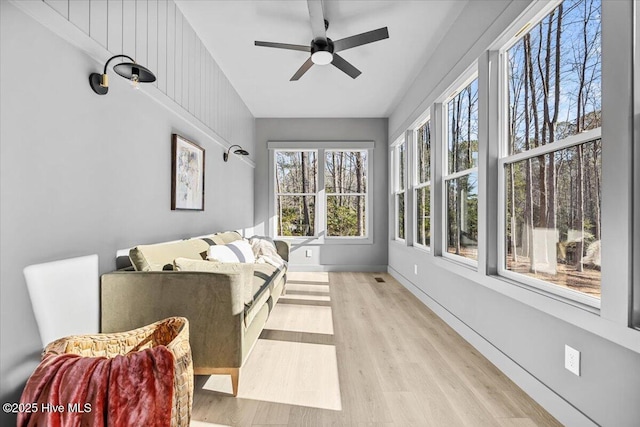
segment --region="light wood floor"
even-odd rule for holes
[[[317,425],[358,426],[555,426],[559,423],[402,286],[386,273],[290,273],[286,294],[276,305],[262,335],[241,371],[238,398],[232,398],[230,378],[221,376],[196,377],[192,426],[313,426]],[[373,277],[382,277],[386,283],[378,283]]]

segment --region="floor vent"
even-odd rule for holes
[[[375,277],[373,278],[377,281],[375,282],[381,283],[385,283],[385,280],[381,277]]]

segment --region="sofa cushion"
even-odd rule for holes
[[[265,303],[271,299],[271,304],[275,300],[272,296],[272,291],[282,279],[285,272],[285,268],[277,268],[269,264],[254,264],[254,276],[253,278],[254,300],[252,304],[245,309],[245,327],[249,326]]]
[[[196,237],[192,239],[198,239],[207,241],[209,245],[224,245],[236,241],[243,239],[241,235],[237,232],[233,231],[227,231],[229,232],[224,232],[208,235]]]
[[[255,264],[254,267],[253,288],[254,296],[254,300],[268,287],[272,284],[272,283],[278,276],[281,272],[281,270],[269,264]]]
[[[237,241],[231,242],[225,245],[213,245],[209,247],[207,254],[207,259],[210,261],[233,263],[241,262],[248,263],[254,263],[256,260],[250,245],[245,240],[239,240]]]
[[[227,263],[220,263],[203,260],[194,260],[186,258],[176,258],[173,262],[175,271],[185,271],[206,272],[226,274],[238,272],[244,276],[241,280],[244,285],[243,294],[244,302],[245,306],[251,305],[254,300],[253,283],[251,279],[253,276],[253,264]]]
[[[132,264],[137,271],[161,271],[164,269],[172,269],[173,265],[173,260],[180,257],[198,260],[203,260],[206,256],[209,245],[207,242],[201,239],[189,239],[170,243],[166,243],[147,245],[140,245],[130,250],[129,254]],[[169,266],[172,268],[164,268]]]
[[[172,269],[173,263],[173,259],[180,257],[195,259],[206,259],[207,251],[210,245],[223,245],[238,240],[242,240],[242,236],[237,232],[233,231],[200,236],[189,239],[146,245],[140,245],[134,248],[129,251],[129,257],[135,270],[140,271],[161,271],[164,269]]]

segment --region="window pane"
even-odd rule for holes
[[[396,212],[397,230],[397,234],[396,238],[405,239],[405,220],[404,193],[396,194]]]
[[[430,190],[429,186],[416,189],[416,207],[417,209],[416,214],[417,226],[416,243],[427,246],[430,246]]]
[[[278,227],[277,234],[280,236],[313,236],[315,232],[314,224],[315,220],[315,196],[281,196],[277,196]]]
[[[504,170],[507,177],[506,200],[506,258],[506,269],[600,298],[600,248],[601,164],[602,148],[601,139],[509,165]]]
[[[431,142],[430,139],[431,136],[430,121],[427,121],[426,123],[416,130],[417,144],[417,175],[418,183],[423,183],[430,180],[430,157],[431,153],[430,146]]]
[[[366,151],[327,151],[325,155],[325,188],[327,193],[366,193],[367,189],[366,162],[367,160]]]
[[[277,193],[315,193],[317,190],[317,153],[312,151],[297,151],[293,152],[276,152],[275,157]]]
[[[601,0],[565,0],[508,51],[509,141],[509,151],[513,154],[563,139],[568,136],[601,126]]]
[[[399,172],[398,177],[399,181],[397,186],[399,190],[405,190],[405,162],[406,158],[405,149],[405,143],[403,143],[398,146],[398,153],[399,159],[398,164]]]
[[[462,90],[452,99],[447,103],[448,125],[448,172],[452,173],[461,171],[472,168],[477,166],[478,148],[478,80],[476,79]]]
[[[477,173],[471,173],[471,174],[447,181],[447,252],[472,259],[477,260],[477,250],[478,222]]]
[[[355,196],[327,195],[327,232],[328,236],[351,236],[364,237],[366,234],[366,225],[365,216],[366,196]]]

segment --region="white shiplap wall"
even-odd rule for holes
[[[126,54],[153,71],[157,78],[153,84],[158,90],[191,116],[213,132],[217,141],[222,145],[239,144],[245,147],[253,147],[254,131],[254,117],[219,67],[176,5],[172,0],[43,0],[43,2],[111,54]]]

